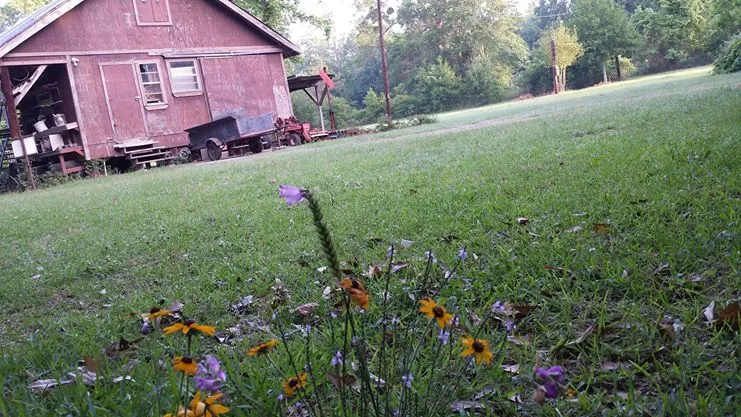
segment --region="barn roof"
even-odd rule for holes
[[[48,4],[17,22],[0,35],[0,56],[1,58],[70,10],[86,0],[54,0]],[[294,56],[301,53],[299,47],[255,17],[229,0],[208,0],[220,4],[234,13],[250,26],[260,31],[283,47],[287,52],[286,56]]]

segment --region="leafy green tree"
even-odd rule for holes
[[[584,47],[585,57],[589,57],[591,62],[597,62],[601,64],[604,83],[608,81],[606,66],[606,61],[613,56],[616,58],[620,55],[629,55],[636,49],[640,42],[639,36],[629,19],[629,15],[626,11],[611,0],[576,0],[573,5],[573,15],[568,24],[576,28],[579,40]]]
[[[285,32],[290,24],[296,22],[308,22],[323,30],[328,37],[331,27],[327,19],[308,14],[302,10],[299,0],[231,0],[232,2],[248,11],[257,17],[269,26],[281,32]],[[32,0],[22,0],[25,1],[34,1]]]
[[[719,73],[729,73],[741,71],[741,32],[727,41],[714,64],[714,72]]]
[[[687,59],[705,45],[706,37],[707,20],[705,16],[705,0],[657,0],[656,5],[648,8],[639,7],[633,17],[634,24],[644,38],[644,46],[641,52],[649,60],[649,66],[657,70],[663,70],[677,68],[680,62]]]
[[[707,49],[712,52],[716,51],[728,40],[736,34],[741,33],[741,0],[710,0],[708,10],[708,38]]]
[[[549,66],[556,69],[556,84],[558,85],[557,92],[566,90],[566,72],[567,68],[573,65],[584,53],[584,48],[578,40],[576,32],[573,28],[567,28],[562,23],[553,28],[542,33],[539,43],[538,51]],[[554,63],[551,45],[551,39],[555,43],[556,55]]]
[[[459,104],[462,94],[460,77],[456,73],[452,67],[442,58],[438,58],[436,63],[425,68],[420,71],[416,79],[415,85],[419,106],[419,110],[425,113],[432,113],[452,108],[454,105]]]
[[[11,0],[4,6],[0,7],[0,31],[4,30],[11,26],[24,16],[42,7],[50,2],[52,0]]]

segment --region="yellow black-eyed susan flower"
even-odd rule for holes
[[[173,361],[173,368],[177,371],[182,372],[188,375],[192,376],[196,374],[198,367],[197,362],[193,359],[189,357],[175,357]]]
[[[266,353],[277,345],[278,341],[276,339],[272,339],[266,342],[265,342],[253,347],[248,350],[248,357],[254,357],[258,355]]]
[[[159,318],[172,315],[172,313],[168,310],[163,310],[156,307],[152,307],[154,308],[150,309],[149,313],[143,314],[142,316],[145,320],[154,321]]]
[[[434,301],[430,299],[424,299],[420,301],[420,307],[419,311],[426,315],[427,318],[436,320],[439,327],[443,329],[449,325],[453,318],[453,315],[447,312],[445,308],[439,305]]]
[[[308,377],[305,373],[293,376],[288,379],[283,383],[284,393],[287,398],[293,395],[295,391],[302,389],[306,386]]]
[[[214,327],[205,325],[198,324],[193,320],[188,320],[183,323],[176,323],[163,329],[164,333],[167,335],[181,331],[182,333],[187,335],[192,331],[196,331],[204,334],[210,336],[214,336],[216,331]]]
[[[475,339],[470,336],[466,336],[461,339],[461,344],[466,347],[460,356],[467,357],[473,356],[477,364],[484,362],[488,365],[491,363],[493,356],[489,348],[489,342],[484,339]]]
[[[189,412],[192,414],[188,414],[184,417],[218,417],[219,415],[228,413],[230,409],[223,405],[215,403],[224,395],[220,393],[209,397],[203,401],[201,401],[201,392],[197,392],[194,397],[189,406]]]

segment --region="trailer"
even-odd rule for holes
[[[185,129],[189,136],[191,150],[195,153],[196,151],[202,153],[210,161],[220,160],[223,152],[227,151],[229,156],[241,155],[247,150],[253,153],[259,153],[270,148],[276,131],[274,124],[274,116],[270,113],[254,117],[246,116],[246,111],[242,109],[223,113],[216,116],[213,121],[187,129]]]

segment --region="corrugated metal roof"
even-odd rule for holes
[[[29,34],[25,32],[29,30],[38,22],[58,8],[72,1],[74,1],[73,7],[85,0],[54,0],[52,2],[23,18],[5,31],[0,34],[0,49],[20,36],[26,35],[21,42],[36,33],[38,29]],[[293,56],[301,53],[300,49],[288,39],[268,26],[257,18],[229,0],[211,0],[221,4],[235,13],[251,25],[264,33],[278,43],[284,46],[290,52],[285,56]],[[0,58],[5,52],[4,53],[0,53]]]
[[[0,35],[0,47],[1,47],[28,29],[47,14],[63,3],[64,3],[68,0],[55,0],[38,10],[26,16],[2,33]]]

